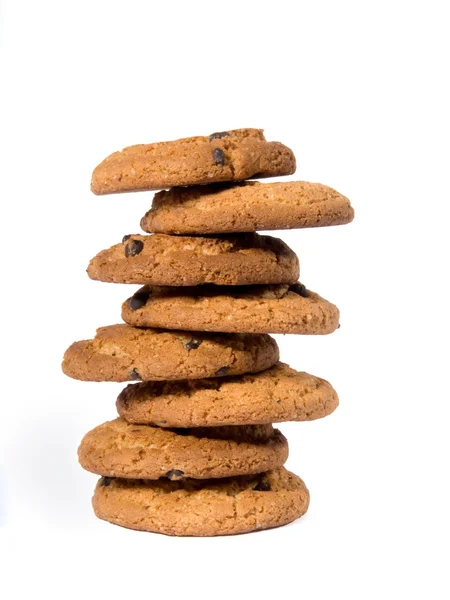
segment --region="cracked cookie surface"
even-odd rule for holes
[[[175,188],[157,193],[153,198],[152,207],[141,220],[141,228],[147,232],[175,234],[210,234],[317,227],[346,224],[353,220],[354,212],[348,199],[330,187],[317,183],[296,181],[270,183],[248,182],[232,185],[197,186],[185,188]]]
[[[243,234],[215,237],[172,236],[163,234],[145,235],[126,235],[122,242],[100,252],[90,261],[87,271],[90,278],[106,282],[146,284],[164,286],[192,286],[208,283],[219,285],[236,285],[294,283],[299,277],[299,264],[297,256],[286,244],[277,238],[255,234]]]
[[[304,372],[299,372],[282,363],[276,365],[259,373],[218,379],[208,379],[174,382],[147,382],[128,385],[119,395],[116,405],[119,414],[128,421],[133,423],[157,425],[161,427],[198,427],[274,423],[286,421],[306,421],[318,419],[329,415],[337,408],[339,400],[335,390],[327,381]]]
[[[210,135],[179,139],[175,141],[133,145],[110,155],[97,166],[92,174],[91,189],[95,194],[105,194],[134,191],[163,189],[168,187],[241,180],[253,177],[266,177],[288,175],[295,172],[296,166],[294,154],[290,149],[278,142],[267,142],[261,129],[237,129]]]
[[[154,481],[101,478],[97,484],[92,502],[96,516],[109,522],[129,528],[178,536],[211,536],[235,534],[271,528],[287,524],[302,516],[307,511],[309,504],[309,493],[303,481],[298,476],[282,468],[257,475],[236,477],[219,480],[199,480],[169,481],[161,479]]]
[[[260,371],[270,367],[279,360],[279,351],[274,339],[267,335],[249,334],[216,334],[196,332],[195,335],[187,332],[136,328],[123,324],[118,324],[99,328],[94,339],[75,342],[66,350],[62,366],[63,372],[70,377],[85,381],[113,381],[191,379],[229,375]]]
[[[209,285],[180,288],[170,287],[144,286],[122,304],[122,319],[130,325],[138,326],[199,331],[263,333],[322,334],[330,334],[339,327],[339,312],[338,308],[314,292],[307,290],[300,282],[292,285],[252,286],[219,286]]]
[[[206,479],[258,473],[282,466],[288,457],[288,444],[284,436],[269,424],[234,427],[219,427],[176,429],[164,429],[147,425],[136,425],[119,418],[96,427],[85,435],[78,449],[79,462],[84,469],[103,476],[128,478],[156,479],[164,477],[174,480],[186,478]]]

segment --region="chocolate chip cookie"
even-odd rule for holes
[[[169,287],[147,286],[142,288],[122,305],[122,319],[130,325],[138,326],[199,331],[263,333],[320,334],[330,334],[339,327],[339,311],[337,307],[297,282],[291,285],[253,286],[222,286],[208,285],[188,287]]]
[[[133,423],[157,425],[163,427],[198,427],[274,423],[286,421],[308,421],[324,417],[332,413],[338,406],[338,397],[335,391],[327,381],[304,372],[299,372],[282,363],[278,363],[272,367],[259,373],[216,379],[204,379],[185,381],[159,382],[147,382],[128,385],[119,395],[116,405],[119,414],[128,421]]]
[[[181,481],[155,480],[132,480],[103,477],[99,481],[94,492],[93,507],[97,517],[125,527],[177,536],[213,536],[243,533],[285,525],[300,517],[307,511],[309,504],[309,493],[303,481],[283,467],[263,474],[212,480],[200,480],[190,479]]]
[[[279,430],[274,430],[270,424],[235,427],[212,427],[192,429],[164,429],[147,425],[138,425],[129,423],[119,418],[97,427],[85,435],[78,450],[79,462],[84,469],[105,476],[128,478],[157,479],[161,477],[172,479],[191,478],[206,479],[258,473],[282,466],[288,457],[288,442]]]
[[[134,145],[112,154],[96,167],[92,175],[91,190],[96,194],[107,194],[121,192],[162,189],[174,186],[184,186],[217,182],[242,180],[254,177],[267,177],[294,174],[296,166],[295,158],[291,150],[279,142],[267,142],[261,129],[239,129],[215,133],[211,135],[180,139],[176,141]]]
[[[249,372],[255,372],[268,368],[279,360],[279,351],[275,340],[268,335],[246,334],[212,334],[195,332],[195,335],[186,332],[136,328],[123,324],[98,328],[95,339],[76,342],[67,349],[62,366],[64,373],[73,378],[85,381],[114,381],[191,379],[209,377],[218,377]]]
[[[157,193],[153,199],[152,207],[141,220],[141,226],[144,231],[171,234],[209,234],[317,227],[346,224],[353,220],[354,212],[348,199],[330,187],[317,183],[297,181],[269,183],[248,182],[232,185],[218,185],[175,188]]]
[[[122,242],[102,251],[90,261],[87,271],[90,278],[106,282],[146,284],[162,286],[192,286],[208,283],[220,285],[237,285],[294,283],[299,277],[299,264],[295,253],[283,242],[276,238],[254,234],[240,234],[232,236],[208,237],[191,237],[156,234],[147,236],[139,235],[125,236]]]

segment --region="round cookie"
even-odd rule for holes
[[[207,379],[177,382],[148,382],[129,385],[120,393],[116,404],[119,415],[129,422],[141,424],[150,424],[162,427],[218,427],[235,425],[275,423],[287,421],[308,421],[321,418],[330,414],[337,408],[339,401],[336,392],[326,380],[302,372],[298,372],[281,362],[261,373],[217,379]]]
[[[208,234],[316,227],[345,224],[353,221],[354,213],[349,200],[330,187],[320,184],[300,181],[271,183],[249,182],[231,185],[198,186],[187,188],[175,188],[157,193],[153,199],[152,207],[141,220],[141,228],[147,232],[186,234]]]
[[[156,479],[163,477],[175,480],[183,478],[208,479],[257,473],[283,466],[288,456],[288,445],[286,439],[279,430],[274,430],[271,425],[260,425],[236,427],[185,429],[164,429],[147,425],[130,424],[123,419],[119,418],[96,427],[85,435],[78,450],[79,462],[84,469],[105,476],[127,478]]]
[[[109,522],[129,528],[178,536],[212,536],[244,533],[276,527],[290,523],[305,514],[309,505],[309,493],[303,481],[283,467],[267,473],[216,480],[199,480],[169,481],[161,479],[154,481],[101,478],[97,484],[92,502],[96,516]]]
[[[279,351],[274,339],[267,335],[243,334],[220,334],[196,333],[195,337],[185,332],[135,328],[122,324],[98,328],[95,339],[76,342],[65,351],[62,369],[65,374],[73,378],[85,381],[110,381],[123,382],[133,380],[154,380],[191,379],[229,375],[260,371],[270,367],[279,360]]]
[[[144,284],[163,286],[192,286],[208,283],[219,285],[240,285],[294,283],[299,277],[299,264],[297,256],[286,244],[277,238],[255,234],[239,234],[231,236],[209,237],[190,237],[155,234],[150,236],[136,235],[126,235],[120,243],[100,252],[90,261],[87,271],[90,278],[106,282]]]
[[[308,290],[300,282],[292,285],[252,286],[217,286],[211,285],[188,287],[163,287],[147,286],[140,289],[122,305],[122,319],[130,325],[139,326],[200,331],[264,333],[321,334],[330,334],[339,327],[339,311],[337,307],[315,293]]]
[[[267,177],[294,174],[296,167],[295,158],[291,150],[279,142],[267,142],[261,129],[240,129],[216,133],[211,135],[180,139],[176,141],[134,145],[112,154],[96,167],[92,175],[91,190],[97,194],[163,189],[173,186],[181,186],[247,179],[253,177]]]

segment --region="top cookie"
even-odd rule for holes
[[[91,190],[98,195],[111,193],[162,189],[174,186],[182,186],[229,181],[237,181],[255,177],[266,177],[288,175],[294,173],[296,168],[295,158],[291,150],[279,142],[267,142],[261,129],[238,129],[209,135],[180,139],[176,141],[134,145],[112,154],[96,167],[92,175]]]
[[[296,181],[271,183],[247,182],[231,185],[197,186],[186,188],[175,188],[157,193],[153,199],[152,207],[140,221],[143,231],[174,234],[208,234],[316,227],[346,224],[353,220],[354,212],[348,199],[330,187],[317,183]]]

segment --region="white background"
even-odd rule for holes
[[[448,263],[449,191],[449,43],[445,1],[311,2],[180,2],[12,0],[0,3],[0,96],[2,256],[0,541],[7,557],[1,561],[3,597],[138,597],[359,599],[378,598],[448,598],[449,502],[449,408],[448,373],[449,305]],[[251,535],[209,539],[177,539],[125,530],[94,519],[89,502],[97,478],[78,467],[75,450],[84,432],[115,415],[114,400],[122,385],[78,383],[60,373],[61,354],[72,341],[91,337],[96,327],[120,321],[120,305],[132,287],[91,282],[84,271],[91,256],[139,229],[139,219],[150,206],[152,193],[96,197],[89,192],[90,172],[108,153],[134,143],[158,141],[240,127],[263,127],[269,140],[280,140],[294,149],[299,166],[294,178],[323,182],[350,196],[357,216],[350,226],[280,233],[301,258],[301,281],[341,307],[341,329],[330,337],[278,337],[284,362],[331,380],[342,400],[338,412],[323,421],[281,425],[291,444],[288,466],[304,478],[312,494],[309,514],[291,526]]]

